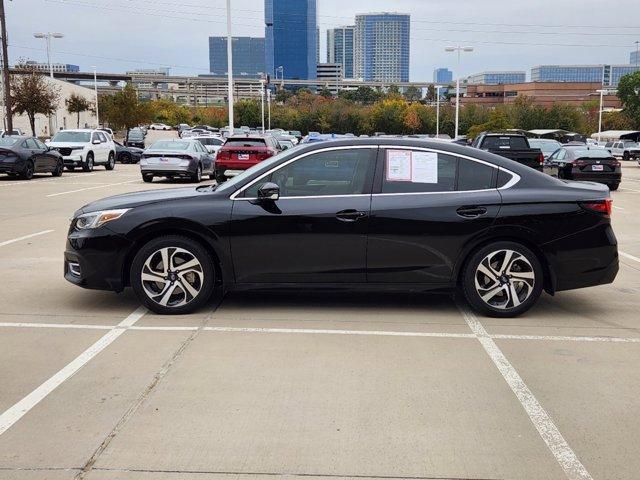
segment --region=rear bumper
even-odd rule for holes
[[[621,172],[604,172],[600,173],[596,172],[586,172],[578,171],[578,173],[574,170],[571,172],[572,180],[583,181],[587,181],[606,184],[619,184],[621,181]]]
[[[0,173],[12,173],[16,174],[20,173],[24,171],[26,165],[24,161],[19,159],[11,162],[0,162]]]

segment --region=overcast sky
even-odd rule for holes
[[[354,14],[375,11],[393,11],[411,14],[411,80],[430,81],[435,67],[449,67],[455,70],[455,57],[442,51],[446,45],[457,43],[473,45],[476,51],[464,55],[461,70],[462,75],[491,70],[529,70],[532,65],[551,63],[627,63],[635,41],[640,39],[637,0],[533,0],[526,2],[522,0],[456,0],[447,2],[431,0],[318,0],[318,20],[321,42],[321,62],[325,59],[326,28],[353,23]],[[53,61],[80,65],[82,71],[96,65],[99,71],[117,72],[129,69],[169,66],[174,74],[195,74],[208,72],[208,36],[226,34],[225,0],[6,0],[10,62],[14,62],[21,58],[45,61],[44,41],[33,38],[33,33],[39,31],[62,32],[66,37],[53,40]],[[232,0],[233,35],[263,36],[264,0]]]

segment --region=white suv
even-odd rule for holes
[[[109,134],[101,130],[83,129],[75,129],[71,130],[62,130],[56,133],[48,143],[49,147],[60,152],[63,157],[65,167],[72,172],[76,167],[80,167],[85,171],[92,171],[95,165],[104,165],[107,170],[111,170],[115,167],[116,149],[113,140]]]

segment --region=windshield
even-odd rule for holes
[[[12,146],[20,139],[16,138],[8,137],[3,137],[5,138],[0,138],[0,146],[4,147],[8,146]]]
[[[144,137],[144,136],[141,131],[130,131],[128,135],[128,138],[133,139],[143,139]]]
[[[62,131],[55,134],[52,140],[54,142],[85,142],[85,143],[90,141],[91,133],[89,132],[65,131]]]
[[[240,174],[234,177],[217,187],[215,191],[233,191],[239,188],[245,180],[257,172],[270,170],[269,169],[274,165],[284,159],[294,155],[305,146],[299,145],[298,146],[288,149],[278,154],[251,167]]]
[[[576,158],[611,158],[611,154],[607,150],[601,149],[576,149],[574,154]]]
[[[156,141],[148,150],[163,150],[180,151],[187,150],[190,144],[189,142],[173,141]]]

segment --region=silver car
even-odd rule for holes
[[[152,182],[154,177],[177,178],[188,178],[193,182],[199,183],[204,175],[208,175],[211,179],[215,178],[214,169],[214,155],[210,154],[200,141],[192,139],[176,139],[174,140],[158,140],[143,152],[140,163],[142,177],[145,182]]]

